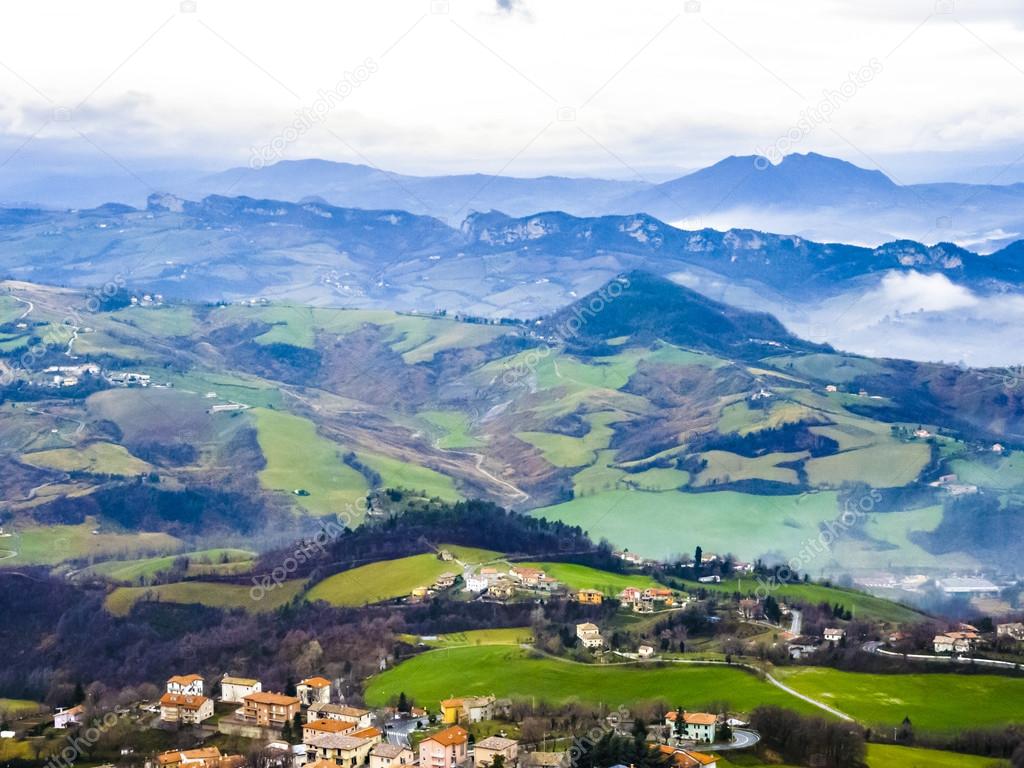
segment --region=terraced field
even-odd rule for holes
[[[151,578],[158,573],[170,570],[177,559],[183,557],[189,560],[187,576],[199,576],[213,574],[234,574],[247,572],[251,567],[256,554],[248,550],[225,548],[215,548],[171,555],[133,560],[112,560],[89,567],[83,571],[83,575],[100,576],[118,582],[133,583],[141,579]]]

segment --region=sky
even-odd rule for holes
[[[1003,183],[1024,177],[1024,4],[999,0],[799,0],[769,3],[762,0],[499,0],[268,2],[261,0],[107,1],[36,0],[7,6],[0,34],[0,174],[87,168],[115,174],[179,167],[209,169],[310,157],[356,162],[413,174],[464,172],[585,175],[661,181],[733,154],[819,152],[882,170],[899,182],[956,178]]]

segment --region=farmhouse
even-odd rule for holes
[[[326,704],[330,702],[331,688],[331,684],[329,680],[320,676],[317,676],[301,680],[296,686],[296,695],[303,706],[311,706],[318,703]]]
[[[414,763],[415,757],[413,751],[408,747],[382,742],[373,746],[369,754],[369,768],[392,768],[396,766],[410,766]]]
[[[59,708],[54,715],[54,728],[59,729],[65,729],[81,723],[84,712],[83,705],[78,705],[70,708]]]
[[[188,675],[177,675],[173,676],[167,680],[166,687],[167,693],[178,694],[183,694],[193,696],[204,696],[204,682],[202,677],[197,674],[190,674]]]
[[[576,594],[578,603],[585,604],[600,605],[603,601],[603,593],[598,590],[590,589],[580,589]]]
[[[686,740],[710,743],[715,741],[718,716],[710,713],[678,711],[669,711],[665,717],[665,725],[669,727],[671,735]],[[681,715],[682,725],[677,724]]]
[[[527,588],[537,588],[542,580],[546,575],[543,570],[529,567],[514,566],[510,569],[509,574]]]
[[[979,637],[977,633],[972,631],[949,632],[935,636],[933,642],[934,649],[935,653],[967,653],[975,649],[979,641]]]
[[[271,692],[257,692],[243,698],[243,708],[237,711],[235,715],[246,721],[264,727],[283,727],[286,722],[291,722],[295,714],[300,711],[300,702],[297,697]]]
[[[213,701],[205,696],[174,693],[164,693],[160,700],[160,719],[167,723],[196,724],[203,722],[214,714],[214,708]]]
[[[221,679],[221,702],[242,703],[243,698],[248,695],[262,690],[260,681],[255,679],[237,677],[226,675]]]
[[[448,724],[454,724],[462,722],[473,723],[493,719],[495,700],[494,696],[451,698],[440,702],[442,718],[442,722]]]
[[[438,576],[434,584],[435,589],[448,589],[454,585],[456,578],[456,574],[449,572],[445,572]]]
[[[419,768],[454,768],[466,761],[467,754],[468,734],[466,730],[456,725],[436,733],[420,742],[419,747]]]
[[[585,648],[591,649],[603,647],[603,641],[598,627],[592,623],[589,622],[576,625],[576,631],[577,637]]]
[[[518,765],[518,741],[497,736],[492,736],[475,743],[474,759],[475,765],[479,768],[491,765],[494,761],[495,756],[501,755],[505,766],[512,768]]]
[[[649,645],[641,645],[638,647],[637,654],[638,658],[647,659],[653,657],[654,653],[654,648]]]
[[[826,642],[839,643],[845,638],[846,634],[845,629],[839,628],[826,628],[823,633],[824,639]]]
[[[820,639],[815,637],[804,636],[800,636],[793,639],[787,643],[789,654],[792,659],[799,659],[816,652],[820,645]]]

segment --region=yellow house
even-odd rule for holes
[[[460,698],[452,698],[440,702],[441,706],[442,723],[447,724],[457,724],[462,713],[464,701]]]
[[[598,590],[590,589],[582,589],[577,592],[577,599],[580,604],[589,604],[600,605],[603,601],[603,593]]]

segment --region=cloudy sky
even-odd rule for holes
[[[0,43],[0,173],[16,173],[49,164],[88,165],[118,173],[178,164],[213,169],[248,163],[253,156],[347,160],[413,173],[482,171],[522,175],[556,173],[660,180],[732,155],[781,150],[834,154],[905,181],[989,175],[1002,183],[1024,177],[1017,159],[1024,151],[1024,11],[1018,2],[967,0],[802,0],[770,3],[763,0],[545,0],[436,0],[267,2],[259,0],[36,1],[6,5]]]

